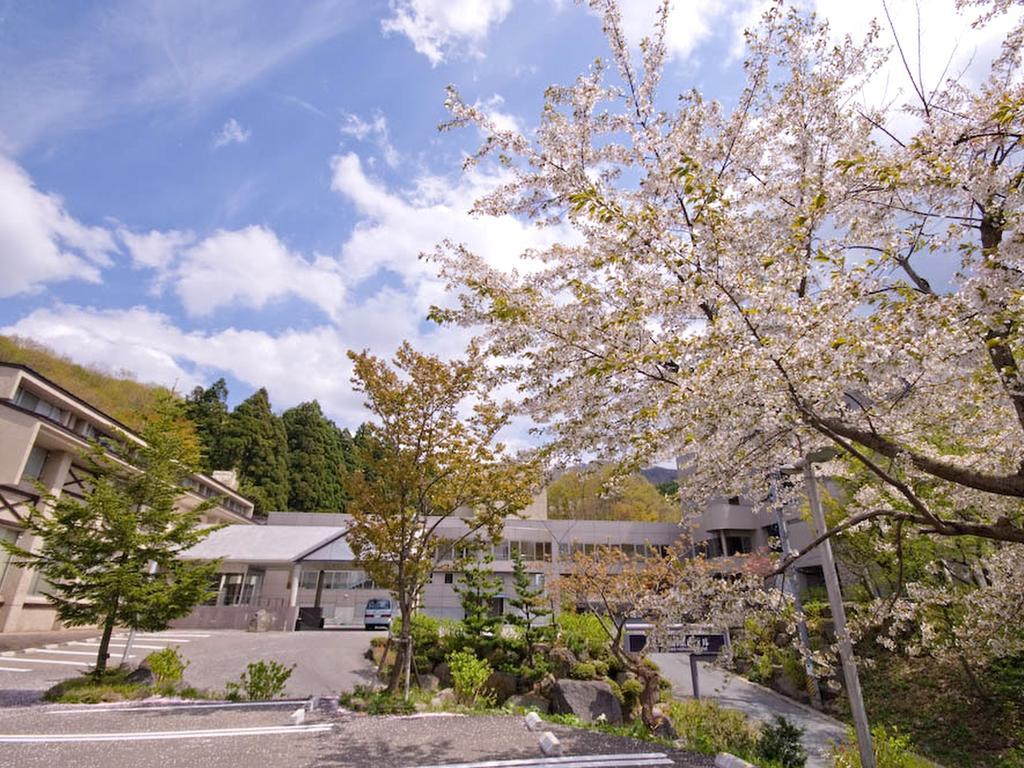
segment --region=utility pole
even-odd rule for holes
[[[801,647],[807,679],[807,690],[813,707],[820,711],[823,707],[819,684],[811,655],[811,648],[806,619],[792,569],[787,569],[783,574],[782,592],[791,594],[796,613],[798,637]],[[772,474],[770,488],[772,505],[776,514],[783,559],[788,559],[792,551],[790,543],[784,505],[781,501],[778,490],[780,472],[776,471]]]
[[[876,768],[876,762],[856,665],[853,656],[852,644],[846,622],[846,616],[830,539],[826,539],[818,546],[822,553],[823,569],[839,650],[843,674],[855,729],[862,768]],[[818,493],[817,483],[811,457],[807,456],[801,463],[806,493],[817,535],[823,535],[827,530],[826,522]]]

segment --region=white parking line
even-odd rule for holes
[[[64,655],[75,655],[96,657],[96,653],[91,651],[78,651],[43,648],[29,648],[24,650],[24,652],[29,653],[57,654]],[[131,658],[135,658],[134,653],[128,657]]]
[[[20,657],[14,660],[17,663],[29,663],[52,664],[62,665],[87,666],[92,662],[82,661],[60,660],[33,658],[35,657]]]
[[[297,726],[275,726],[223,729],[105,733],[55,734],[0,734],[0,743],[96,742],[193,739],[267,735],[291,735],[329,732],[333,727],[332,723]]]
[[[551,766],[557,768],[615,768],[619,766],[650,766],[675,765],[664,753],[624,753],[622,754],[569,756],[563,757],[514,759],[510,760],[492,760],[470,763],[450,764],[431,766],[420,766],[416,768],[537,768]]]
[[[48,711],[45,714],[56,715],[122,712],[128,714],[139,712],[158,711],[168,711],[190,709],[221,709],[267,707],[292,708],[309,704],[307,700],[296,700],[241,702],[207,702],[192,704],[144,705],[127,702],[105,704],[85,705],[74,708],[65,708]]]
[[[33,670],[22,668],[0,667],[0,671],[7,672],[29,672]]]
[[[184,638],[172,637],[161,635],[152,635],[148,636],[136,635],[134,640],[138,640],[158,642],[165,641],[169,643],[187,643],[196,638]],[[127,636],[118,636],[111,639],[118,640],[127,640]]]
[[[167,646],[160,645],[150,645],[133,643],[132,648],[148,649],[155,650],[161,650]],[[89,642],[73,641],[68,645],[82,646],[95,648],[99,648],[99,643]],[[113,643],[108,646],[108,649],[124,649],[126,644],[115,644]]]

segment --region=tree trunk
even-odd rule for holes
[[[407,679],[407,670],[411,664],[412,647],[411,630],[412,603],[405,601],[399,601],[402,624],[402,628],[398,644],[395,663],[390,672],[387,690],[389,694],[394,695],[403,683],[403,678]],[[406,683],[405,695],[408,696],[408,684]]]
[[[97,655],[95,671],[95,676],[98,678],[102,676],[106,670],[109,646],[116,619],[116,610],[109,613],[105,621]]]

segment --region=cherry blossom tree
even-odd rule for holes
[[[1021,229],[1024,87],[1020,76],[1022,27],[1010,24],[1001,51],[979,83],[947,76],[933,88],[917,75],[902,44],[884,45],[877,24],[863,40],[834,40],[823,22],[777,1],[746,36],[745,85],[726,105],[690,89],[671,102],[660,93],[668,1],[636,57],[624,38],[619,10],[613,0],[592,0],[610,44],[610,66],[600,59],[571,85],[549,87],[537,130],[528,136],[497,124],[451,89],[449,129],[473,124],[487,136],[469,165],[494,157],[506,170],[508,181],[475,204],[478,215],[518,215],[542,225],[570,224],[575,238],[526,255],[522,271],[495,268],[460,244],[444,243],[432,254],[459,297],[456,306],[434,309],[434,319],[477,327],[500,376],[519,385],[524,409],[544,428],[552,456],[586,453],[636,464],[667,452],[697,457],[681,491],[689,501],[745,490],[762,497],[772,470],[826,444],[842,457],[824,470],[840,478],[852,465],[870,473],[875,483],[848,504],[840,529],[880,519],[910,532],[1024,544],[1024,384],[1019,366],[1024,266]],[[915,97],[910,103],[873,104],[867,84],[886,60],[904,66]],[[1005,23],[1010,2],[985,5],[977,24]]]

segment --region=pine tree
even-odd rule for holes
[[[510,617],[511,623],[522,628],[528,655],[532,653],[532,649],[538,634],[538,629],[535,625],[538,620],[550,615],[551,611],[547,606],[543,586],[534,586],[521,552],[515,549],[512,553],[513,565],[513,584],[515,596],[508,602],[515,611]]]
[[[493,556],[489,551],[481,558],[471,555],[462,559],[457,566],[460,568],[459,583],[454,587],[464,612],[463,623],[468,637],[478,641],[494,631],[503,621],[502,616],[494,613],[492,609],[493,602],[501,590],[502,580],[493,573]]]
[[[230,469],[230,463],[224,453],[223,445],[226,427],[229,417],[229,410],[227,405],[228,389],[224,379],[220,378],[209,387],[204,389],[198,385],[185,400],[185,412],[194,424],[203,449],[202,468],[207,472],[220,469]]]
[[[236,407],[226,424],[222,447],[227,465],[238,470],[242,490],[254,503],[256,513],[287,509],[289,497],[288,439],[282,420],[272,412],[267,391],[262,388]]]
[[[350,469],[352,438],[323,415],[320,405],[315,401],[301,404],[283,413],[282,420],[287,436],[289,456],[289,493],[288,504],[290,509],[308,512],[344,512],[347,498],[343,482]]]
[[[158,401],[141,432],[147,446],[124,442],[117,453],[131,457],[137,471],[113,460],[98,444],[86,458],[93,478],[81,500],[72,496],[46,497],[25,523],[28,532],[42,541],[36,553],[0,541],[19,563],[37,569],[49,584],[44,593],[57,610],[58,617],[68,626],[101,625],[102,634],[98,649],[95,673],[99,678],[106,669],[111,633],[116,625],[149,631],[163,630],[171,620],[188,614],[194,605],[208,597],[210,583],[219,563],[204,563],[181,560],[176,557],[205,538],[214,528],[200,526],[200,514],[215,503],[213,499],[190,511],[175,510],[175,502],[185,491],[183,484],[200,462],[200,444],[179,403],[167,396]]]

